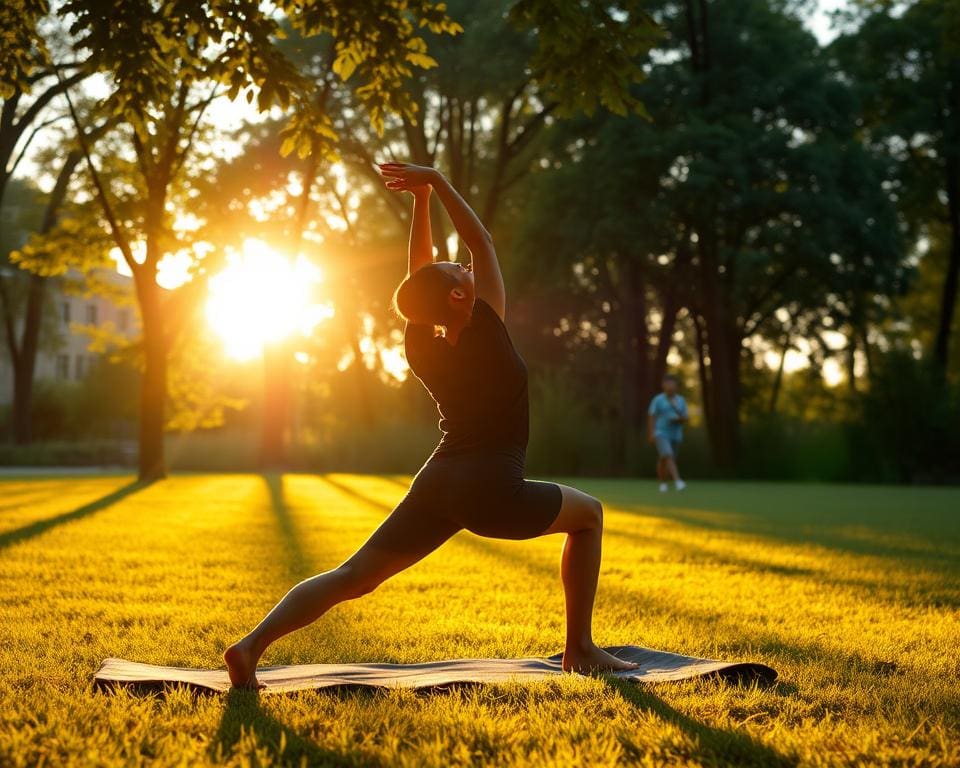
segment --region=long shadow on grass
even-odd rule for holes
[[[319,479],[343,494],[347,495],[369,507],[382,511],[389,512],[393,511],[394,507],[377,499],[367,495],[357,490],[349,485],[338,480],[335,480],[328,475],[318,475]]]
[[[224,711],[216,734],[210,746],[210,756],[219,762],[230,757],[237,745],[244,737],[255,736],[257,748],[266,748],[277,764],[289,765],[332,766],[355,765],[378,765],[368,757],[355,754],[344,754],[323,748],[273,717],[263,706],[259,695],[253,691],[232,690],[227,694]],[[260,764],[255,758],[254,763]]]
[[[268,491],[273,511],[284,547],[289,554],[289,569],[292,577],[302,579],[312,574],[311,563],[303,549],[301,542],[301,537],[292,518],[285,498],[282,475],[270,473],[262,476]]]
[[[303,536],[297,526],[285,496],[283,476],[278,474],[264,474],[262,477],[267,488],[282,543],[287,553],[287,572],[290,582],[287,586],[292,587],[294,582],[308,578],[318,572],[317,564],[305,551],[302,544]],[[327,647],[341,647],[358,651],[356,644],[362,638],[352,636],[341,621],[326,621],[326,617],[321,617],[323,641]],[[297,663],[296,659],[283,655],[270,661],[270,663]]]
[[[0,534],[0,550],[36,537],[60,525],[88,517],[113,505],[125,498],[147,487],[149,482],[133,481],[110,493],[92,502],[68,512],[35,522],[31,524]]]
[[[25,480],[17,480],[13,481],[3,478],[3,502],[0,506],[0,511],[21,507],[45,503],[51,499],[62,496],[63,481],[41,478]],[[12,489],[8,486],[12,483],[23,483],[23,485]]]
[[[649,690],[629,682],[607,677],[604,682],[614,695],[618,696],[640,712],[653,713],[662,720],[675,726],[687,734],[695,744],[696,758],[704,764],[715,765],[760,766],[766,768],[783,768],[796,765],[798,760],[786,757],[770,747],[759,742],[743,731],[716,728],[679,712]],[[642,758],[642,753],[631,757]]]
[[[895,559],[911,567],[919,563],[932,568],[955,571],[960,553],[960,526],[949,512],[960,495],[947,489],[917,488],[903,496],[905,507],[894,506],[888,497],[890,489],[782,485],[758,485],[745,488],[715,486],[690,493],[681,500],[665,504],[663,499],[638,500],[636,486],[606,483],[595,487],[595,492],[619,511],[637,515],[665,518],[696,528],[741,534],[790,543],[811,543],[842,552]]]

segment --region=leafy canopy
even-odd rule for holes
[[[115,0],[106,14],[100,0],[68,0],[62,12],[75,18],[70,30],[77,40],[77,47],[88,52],[92,67],[112,74],[115,89],[110,98],[111,111],[145,138],[152,115],[174,101],[179,88],[209,83],[224,89],[230,99],[242,94],[262,112],[275,107],[293,112],[282,149],[305,156],[313,152],[330,152],[337,138],[313,81],[301,74],[277,43],[284,35],[283,23],[304,36],[326,35],[332,39],[336,54],[335,70],[343,80],[357,76],[357,93],[367,109],[374,127],[381,130],[386,111],[412,112],[416,107],[400,86],[416,67],[433,67],[421,30],[457,35],[462,28],[447,16],[444,4],[425,0],[386,0],[377,3],[325,2],[318,0],[280,0],[268,11],[259,0]]]

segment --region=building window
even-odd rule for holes
[[[86,308],[86,320],[87,324],[94,325],[98,325],[98,308],[96,304],[88,304]]]
[[[70,360],[68,354],[58,354],[56,360],[56,375],[58,379],[64,380],[69,378]]]
[[[79,380],[83,378],[85,372],[86,356],[82,355],[76,355],[75,360],[75,379]]]
[[[69,301],[64,301],[61,305],[61,313],[62,321],[63,325],[68,325],[71,321],[71,306]]]

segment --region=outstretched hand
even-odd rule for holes
[[[377,166],[379,172],[384,179],[387,188],[396,191],[408,191],[415,195],[423,194],[430,195],[431,185],[438,175],[436,170],[429,167],[403,163],[382,163]]]

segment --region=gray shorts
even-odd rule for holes
[[[664,435],[656,434],[654,438],[656,449],[660,458],[674,458],[679,448],[679,441],[671,440]]]

